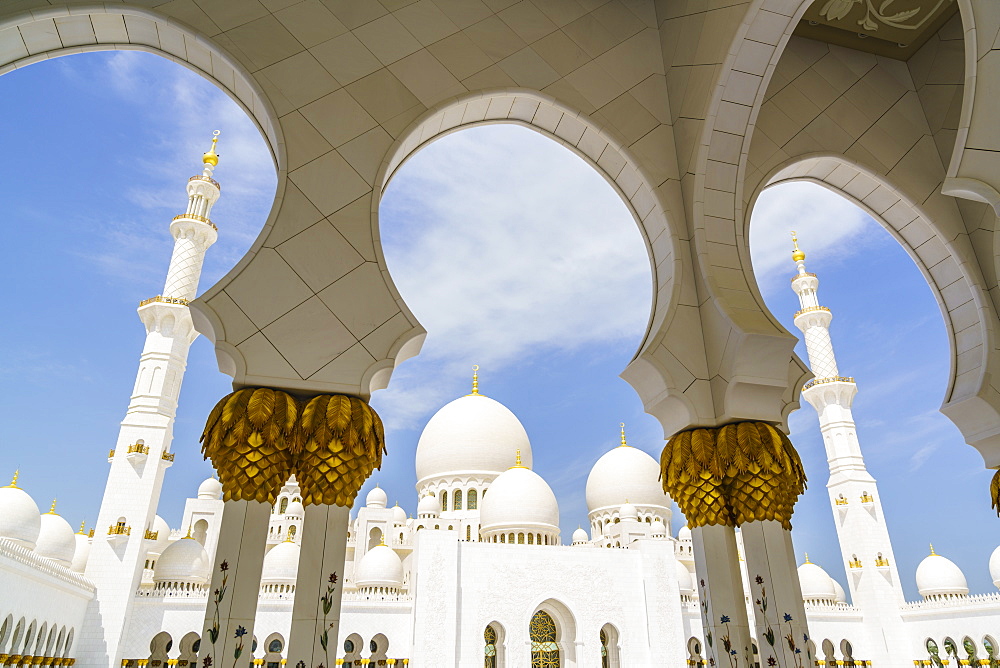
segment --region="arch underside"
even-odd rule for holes
[[[880,216],[910,251],[941,302],[953,343],[953,373],[943,409],[993,466],[1000,466],[1000,396],[993,386],[996,273],[994,253],[996,216],[983,213],[986,205],[942,196],[946,178],[990,181],[999,140],[976,82],[1000,65],[1000,51],[992,48],[1000,25],[976,32],[976,16],[990,10],[983,0],[959,0],[962,17],[945,26],[907,62],[896,61],[791,35],[809,0],[755,0],[743,6],[702,9],[640,2],[568,12],[528,0],[545,18],[533,22],[490,11],[472,18],[442,4],[442,17],[418,27],[403,8],[391,12],[369,5],[370,14],[317,4],[252,17],[223,1],[185,10],[184,3],[151,1],[152,9],[127,5],[26,0],[0,18],[0,73],[49,57],[100,49],[144,49],[196,70],[231,95],[254,118],[270,145],[279,174],[276,202],[257,242],[230,273],[192,305],[197,328],[215,342],[220,366],[239,385],[266,385],[305,394],[335,391],[364,397],[387,384],[395,364],[418,352],[425,333],[396,292],[381,252],[377,216],[380,191],[409,154],[446,133],[486,122],[518,122],[560,141],[595,166],[626,200],[645,239],[655,280],[650,325],[639,351],[623,375],[669,435],[681,429],[747,418],[781,423],[798,404],[797,389],[809,374],[792,352],[795,340],[764,307],[750,267],[746,230],[749,208],[762,186],[784,178],[812,178],[841,189]],[[504,19],[512,25],[502,36],[481,26]],[[853,163],[862,173],[841,186],[835,181]],[[879,182],[867,194],[850,192],[865,177]],[[830,171],[818,156],[843,157]],[[877,198],[897,195],[886,209]]]

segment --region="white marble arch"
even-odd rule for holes
[[[989,468],[1000,466],[1000,416],[993,404],[980,398],[984,392],[994,396],[999,393],[991,381],[1000,369],[997,316],[977,267],[957,259],[971,256],[970,240],[964,235],[950,239],[943,236],[926,210],[897,183],[860,163],[835,154],[813,154],[787,160],[762,181],[750,200],[744,223],[747,238],[753,204],[763,189],[783,182],[808,181],[822,186],[844,197],[864,210],[896,239],[914,261],[937,300],[950,342],[951,370],[941,409],[962,432],[968,443],[978,448]],[[762,299],[756,284],[751,283],[757,298]]]

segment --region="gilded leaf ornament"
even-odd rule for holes
[[[998,470],[993,477],[990,485],[991,507],[997,511],[998,516],[1000,516],[1000,470]]]
[[[351,506],[361,486],[375,468],[380,468],[384,448],[384,431],[381,419],[365,402],[357,398],[340,395],[321,395],[306,401],[298,401],[287,393],[269,388],[246,388],[232,393],[220,400],[209,416],[201,439],[203,456],[212,461],[222,483],[225,500],[249,500],[274,503],[281,488],[290,475],[295,474],[301,487],[303,505],[318,504]]]
[[[795,502],[806,488],[806,477],[799,457],[787,436],[769,424],[761,422],[740,422],[717,428],[700,428],[680,432],[669,440],[661,456],[661,480],[664,491],[676,501],[692,527],[711,525],[739,526],[747,522],[774,519],[790,530],[790,520]]]

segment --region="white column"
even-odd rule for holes
[[[252,645],[270,510],[270,504],[253,501],[227,501],[224,505],[218,547],[213,565],[208,603],[205,613],[199,656],[200,665],[207,666],[206,662],[210,659],[212,668],[245,668],[252,660]]]
[[[779,522],[769,520],[749,522],[741,526],[750,589],[748,593],[754,612],[754,620],[761,667],[769,664],[771,656],[781,668],[812,668],[815,660],[809,649],[808,641],[811,637],[807,627],[806,618],[790,531],[783,528]]]
[[[328,667],[334,665],[340,650],[339,628],[349,514],[349,509],[341,506],[311,505],[306,507],[292,616],[292,620],[287,657],[289,666],[295,666],[301,661],[310,668],[322,665]]]
[[[753,665],[750,627],[747,615],[744,590],[739,565],[739,556],[734,528],[725,526],[703,526],[692,529],[693,547],[696,567],[697,589],[701,610],[705,647],[705,657],[715,668],[745,668]]]

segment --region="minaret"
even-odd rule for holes
[[[135,593],[141,581],[144,561],[151,540],[147,538],[156,512],[165,470],[173,463],[174,455],[170,450],[176,408],[190,346],[196,337],[188,304],[196,295],[205,253],[217,238],[217,229],[209,218],[212,207],[220,195],[220,185],[211,177],[219,159],[215,149],[219,134],[216,130],[210,151],[203,155],[203,173],[189,178],[187,185],[188,203],[186,213],[175,217],[169,226],[175,242],[163,293],[141,302],[137,311],[147,333],[131,398],[115,447],[109,453],[110,470],[85,574],[97,586],[97,595],[90,605],[81,635],[80,664],[118,668],[123,658],[143,658],[122,656],[123,639],[127,637]]]
[[[851,408],[858,389],[853,378],[840,375],[829,331],[833,315],[829,309],[819,304],[817,292],[819,281],[816,275],[805,270],[805,253],[800,250],[793,231],[794,250],[792,256],[798,272],[791,280],[792,288],[799,297],[801,308],[794,316],[794,323],[803,333],[814,378],[803,387],[801,396],[817,410],[830,470],[830,478],[827,485],[853,604],[862,610],[868,628],[875,633],[863,651],[882,653],[885,649],[882,633],[891,638],[905,638],[900,612],[904,597],[876,482],[865,467]],[[886,654],[880,663],[904,665]]]

